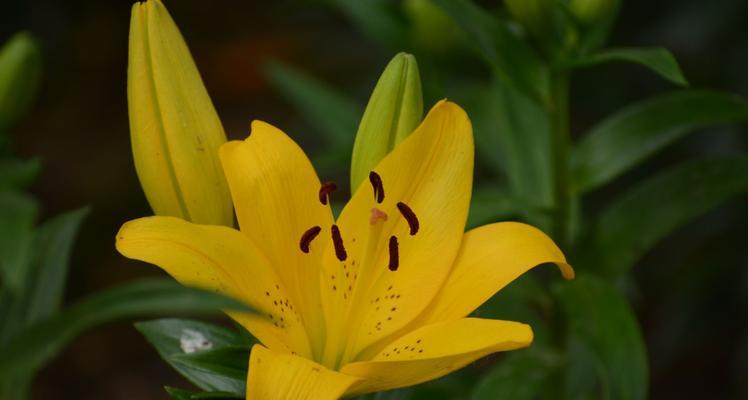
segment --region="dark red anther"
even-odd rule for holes
[[[396,236],[391,236],[389,240],[389,267],[388,265],[390,271],[396,271],[399,266],[399,254],[398,241]]]
[[[335,250],[336,256],[340,261],[345,261],[347,258],[347,253],[344,246],[340,231],[337,225],[332,225],[331,228],[332,237]]]
[[[372,171],[369,174],[369,179],[372,186],[377,203],[382,203],[385,195],[382,180],[380,176],[376,172]]]
[[[409,206],[402,202],[398,202],[397,207],[400,212],[407,221],[409,225],[410,231],[411,236],[415,235],[419,229],[419,220],[415,214]]]
[[[309,253],[309,248],[310,244],[315,237],[321,232],[321,227],[317,226],[314,226],[303,233],[300,240],[300,249],[305,253]]]
[[[337,185],[333,182],[323,182],[319,190],[319,200],[323,205],[327,205],[329,196],[333,191],[337,189]]]

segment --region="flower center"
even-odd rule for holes
[[[371,225],[375,225],[379,220],[386,221],[387,221],[388,217],[388,215],[383,211],[375,207],[371,209],[370,222]]]

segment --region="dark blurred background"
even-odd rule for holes
[[[126,260],[114,251],[114,234],[124,221],[151,213],[139,186],[130,153],[126,95],[127,38],[131,0],[4,0],[0,9],[0,42],[26,28],[42,41],[45,61],[42,89],[28,117],[14,129],[13,151],[21,156],[41,156],[45,167],[33,191],[40,199],[45,217],[90,203],[93,207],[75,250],[67,298],[71,302],[100,288],[141,276],[162,274],[159,269]],[[631,298],[642,323],[650,354],[652,399],[748,397],[748,259],[745,248],[748,236],[748,199],[741,197],[697,220],[658,245],[634,270]],[[252,119],[263,119],[281,127],[311,153],[322,146],[316,131],[306,128],[297,110],[283,100],[264,77],[261,66],[266,59],[278,59],[320,77],[353,95],[363,105],[381,70],[393,54],[364,37],[341,13],[316,1],[290,1],[168,0],[164,1],[183,32],[230,138],[244,138]],[[611,45],[662,45],[673,51],[693,86],[724,89],[748,96],[748,2],[737,0],[699,2],[626,0],[611,39]],[[166,398],[161,385],[189,387],[128,323],[118,323],[84,334],[42,372],[34,389],[34,398],[121,399],[147,399]],[[572,104],[574,132],[581,132],[606,114],[626,104],[668,88],[666,84],[637,66],[605,66],[581,71],[574,76]],[[696,134],[588,199],[590,209],[621,192],[634,179],[706,149],[714,153],[747,152],[746,127],[733,125]],[[346,182],[347,170],[339,170],[334,178]],[[427,97],[427,109],[435,100]]]

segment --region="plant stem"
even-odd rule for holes
[[[570,210],[569,150],[570,145],[569,128],[569,78],[567,72],[553,72],[551,79],[550,119],[551,125],[551,140],[553,175],[554,218],[553,223],[553,237],[562,248],[567,248],[568,244]]]

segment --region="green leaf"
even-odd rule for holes
[[[37,176],[41,169],[41,161],[37,158],[33,158],[28,160],[24,160],[13,158],[0,159],[0,190],[14,189],[17,190],[25,188],[30,185]]]
[[[553,351],[534,348],[512,352],[505,358],[499,361],[497,365],[478,382],[470,397],[471,400],[491,400],[498,399],[531,400],[538,398],[545,384],[552,373],[562,365],[562,358]]]
[[[681,164],[651,178],[630,190],[603,211],[581,245],[582,265],[606,276],[616,277],[626,272],[645,252],[675,229],[736,195],[748,191],[748,155],[694,160]]]
[[[223,391],[243,395],[245,390],[249,356],[248,352],[251,344],[242,334],[223,327],[192,320],[176,319],[162,319],[135,323],[136,327],[156,349],[162,358],[189,380],[203,390],[212,391]],[[196,350],[184,345],[199,339],[205,339],[204,351],[193,351],[187,354],[186,350]]]
[[[685,90],[667,94],[627,107],[602,121],[588,132],[574,150],[572,161],[573,175],[576,189],[582,192],[589,191],[603,185],[637,164],[696,129],[715,124],[744,120],[748,119],[748,103],[738,96],[721,92],[701,90]]]
[[[207,313],[225,309],[240,310],[246,312],[254,312],[247,305],[216,293],[183,286],[169,280],[146,280],[122,285],[101,291],[74,305],[48,318],[33,325],[17,335],[0,350],[0,375],[9,371],[32,370],[41,366],[79,334],[98,325],[117,320],[154,315],[173,313]]]
[[[398,50],[402,49],[408,36],[407,27],[402,16],[398,14],[399,2],[394,2],[378,0],[331,0],[331,3],[335,5],[357,28],[368,37],[384,47],[394,50]]]
[[[31,250],[33,239],[33,227],[37,213],[37,204],[35,200],[24,194],[8,191],[0,191],[0,241],[0,277],[2,277],[3,283],[15,296],[20,296],[29,274]]]
[[[599,279],[589,276],[579,276],[573,281],[561,283],[556,286],[558,296],[563,306],[568,322],[569,335],[589,350],[595,365],[590,369],[598,372],[599,386],[603,394],[592,397],[614,400],[640,400],[646,398],[648,387],[648,366],[646,350],[636,318],[626,299],[612,286]],[[574,358],[567,360],[570,366],[591,360],[584,358]],[[577,392],[568,398],[581,398]]]
[[[663,78],[679,86],[688,86],[688,83],[681,70],[675,58],[667,49],[660,47],[652,47],[650,48],[615,48],[605,49],[572,62],[567,67],[575,68],[586,67],[612,62],[619,61],[629,62],[639,64],[649,69],[659,75]]]
[[[503,173],[506,177],[511,195],[521,207],[522,215],[527,221],[539,226],[545,226],[547,215],[537,211],[550,208],[552,204],[552,189],[549,134],[550,127],[548,117],[543,108],[514,88],[498,80],[494,80],[488,88],[475,89],[465,96],[465,105],[474,123],[474,131],[477,151],[481,159],[487,162],[498,172]]]
[[[36,93],[40,81],[42,64],[40,47],[37,41],[29,34],[22,31],[14,36],[0,48],[0,134],[5,133],[25,112],[30,105]]]
[[[81,221],[88,211],[86,208],[59,215],[51,219],[35,230],[28,269],[31,279],[27,279],[21,292],[15,295],[7,291],[0,292],[0,317],[4,322],[0,328],[0,347],[10,338],[19,331],[31,323],[46,317],[59,308],[63,297],[67,274],[70,253]]]
[[[485,187],[476,187],[472,196],[467,225],[470,228],[510,218],[516,215],[520,212],[520,207],[516,200],[504,190],[483,186]]]
[[[272,83],[301,113],[304,118],[322,134],[328,143],[338,148],[346,148],[346,152],[349,152],[354,140],[358,124],[358,120],[362,113],[363,108],[355,101],[340,91],[300,71],[278,62],[268,62],[265,66],[265,72]]]
[[[180,400],[203,399],[235,399],[239,398],[244,399],[244,395],[238,395],[233,393],[216,391],[217,392],[207,392],[195,393],[185,390],[166,386],[165,389],[170,396],[174,400]]]
[[[515,86],[521,91],[544,104],[548,104],[549,86],[549,77],[547,69],[532,48],[509,29],[508,25],[490,14],[469,0],[435,0],[436,4],[443,8],[453,19],[466,35],[470,42],[476,46],[481,54],[495,70],[497,74],[502,80]]]

